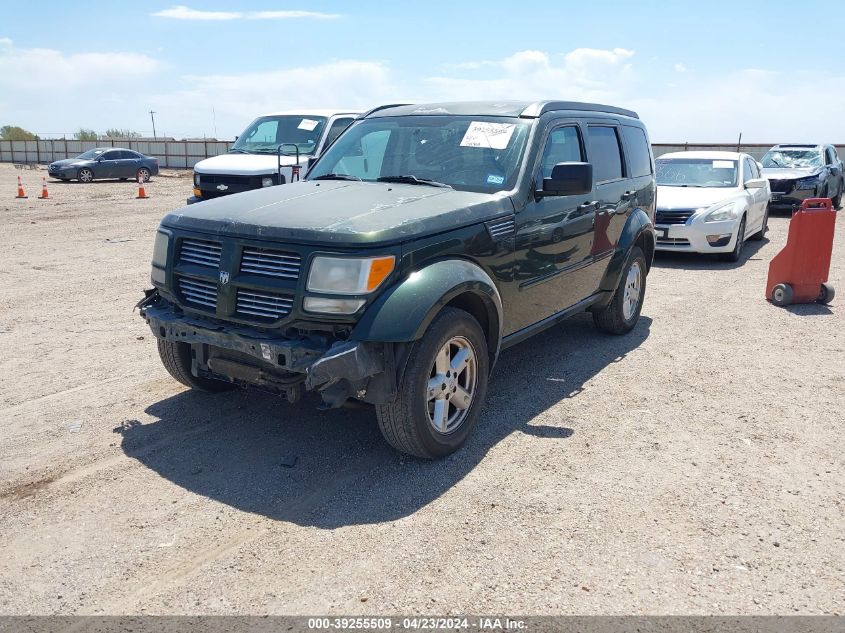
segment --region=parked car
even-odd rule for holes
[[[318,158],[302,182],[217,199],[178,210],[164,217],[154,241],[152,288],[138,305],[157,340],[162,362],[175,379],[196,390],[217,391],[250,384],[297,400],[305,389],[319,391],[326,406],[339,407],[353,399],[373,404],[384,438],[398,450],[424,458],[442,457],[460,448],[478,419],[488,387],[488,377],[500,351],[574,314],[588,310],[600,331],[627,334],[638,322],[654,250],[653,219],[655,195],[652,154],[645,127],[634,112],[608,106],[563,102],[479,102],[383,107],[358,120]],[[534,228],[548,218],[548,238],[537,240]]]
[[[735,262],[739,260],[747,235],[752,239],[763,239],[768,227],[769,182],[760,174],[759,164],[748,154],[732,152],[709,151],[671,152],[656,159],[656,169],[658,190],[655,229],[657,236],[657,250],[705,253],[718,253],[724,259]]]
[[[125,180],[131,178],[136,179],[140,176],[146,183],[154,175],[159,174],[159,166],[158,159],[127,149],[121,148],[104,147],[89,150],[74,158],[55,161],[48,165],[48,173],[50,177],[65,181],[74,179],[84,183],[89,183],[95,180],[110,179],[118,179]]]
[[[804,199],[816,197],[831,198],[835,209],[840,207],[845,186],[845,176],[842,162],[835,147],[831,145],[819,145],[779,144],[770,149],[763,158],[763,175],[769,180],[772,193],[772,208],[792,208],[801,204]]]
[[[343,132],[359,114],[355,112],[323,110],[308,110],[304,111],[274,113],[257,117],[236,140],[228,153],[203,160],[194,165],[193,184],[193,196],[187,200],[188,204],[235,193],[292,182],[300,179],[300,169],[303,174],[309,158],[317,155]]]

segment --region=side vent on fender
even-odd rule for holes
[[[515,230],[515,221],[513,217],[509,217],[505,218],[487,222],[485,225],[492,239],[496,240],[514,234]]]

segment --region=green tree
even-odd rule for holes
[[[130,139],[139,138],[140,134],[136,132],[127,129],[111,128],[105,131],[105,138],[116,139]]]
[[[82,141],[94,141],[98,140],[98,136],[96,132],[92,129],[80,128],[74,135],[75,139]]]
[[[7,140],[17,141],[34,140],[38,140],[39,137],[33,133],[18,126],[7,125],[0,127],[0,139]]]

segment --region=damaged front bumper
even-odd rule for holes
[[[303,389],[320,391],[325,406],[338,408],[351,398],[375,404],[387,402],[395,398],[396,388],[392,344],[336,339],[323,333],[290,338],[274,332],[192,316],[175,307],[153,290],[137,305],[156,338],[188,344],[192,346],[192,372],[196,375],[257,387],[283,395],[292,401],[298,400]]]

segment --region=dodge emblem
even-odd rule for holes
[[[224,184],[221,183],[215,188],[220,191],[224,191],[228,190],[228,186]]]
[[[229,272],[225,271],[220,271],[219,276],[219,280],[221,285],[225,285],[229,283],[230,276]]]

